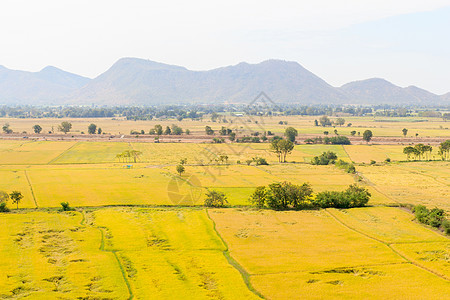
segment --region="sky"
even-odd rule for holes
[[[119,1],[113,0],[1,0],[0,5],[0,64],[11,69],[38,71],[49,64],[67,71],[92,78],[98,76],[122,57],[135,57],[187,67],[192,70],[206,70],[242,62],[257,63],[269,59],[281,59],[297,62],[335,87],[349,82],[375,77],[384,78],[400,86],[415,85],[438,94],[450,93],[450,0],[338,0],[258,1],[172,0],[160,1],[138,0]]]

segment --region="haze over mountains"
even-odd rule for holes
[[[262,90],[277,103],[322,104],[450,104],[450,93],[440,96],[414,86],[401,88],[383,79],[376,78],[348,83],[341,87],[334,87],[304,68],[299,63],[277,60],[270,60],[255,64],[239,63],[241,64],[205,71],[192,71],[185,68],[136,58],[122,58],[108,70],[94,79],[90,79],[52,67],[47,67],[39,72],[30,72],[11,70],[0,65],[0,104],[61,105],[141,105],[195,103],[250,103]]]

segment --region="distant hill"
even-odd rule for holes
[[[190,103],[250,103],[262,90],[277,103],[326,104],[423,104],[450,103],[450,94],[439,96],[414,86],[403,88],[395,85],[383,79],[376,78],[348,83],[339,88],[332,86],[297,63],[279,60],[270,60],[255,64],[241,63],[236,65],[205,71],[193,71],[182,67],[134,58],[122,58],[105,72],[92,80],[84,77],[69,73],[54,67],[47,67],[39,72],[28,72],[11,70],[0,66],[0,104],[34,104],[73,105],[144,105]]]
[[[74,74],[67,72],[51,66],[46,67],[39,72],[30,72],[13,70],[0,66],[0,104],[62,104],[72,93],[88,83],[90,79]]]
[[[366,80],[351,82],[342,86],[341,90],[347,93],[348,96],[351,103],[364,104],[436,104],[441,99],[439,96],[427,91],[414,86],[411,86],[404,88],[397,86],[383,79],[376,78]]]
[[[192,71],[181,67],[162,64],[146,60],[131,58],[124,58],[115,63],[110,69],[93,80],[74,96],[75,101],[83,103],[120,104],[149,104],[186,102],[191,103],[229,102],[240,103],[248,103],[262,91],[278,102],[286,102],[321,103],[325,99],[331,103],[339,103],[345,101],[346,96],[295,62],[271,60],[256,64],[241,63],[235,66],[224,67],[208,71]]]

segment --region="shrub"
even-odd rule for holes
[[[376,164],[376,161],[375,160],[371,160],[370,163],[371,165]]]
[[[447,231],[450,227],[449,221],[445,218],[445,213],[444,209],[434,208],[430,210],[425,207],[426,206],[420,205],[418,205],[414,207],[413,211],[417,220],[422,223],[429,225],[433,227],[438,228],[442,226],[445,231],[447,232]]]
[[[60,203],[62,207],[60,210],[61,211],[74,211],[75,209],[70,207],[69,203],[67,202],[62,202]]]
[[[387,163],[391,162],[391,159],[390,158],[386,158],[385,161]]]
[[[323,208],[327,208],[331,207],[336,208],[344,208],[361,207],[366,205],[369,200],[371,195],[368,190],[355,184],[349,186],[346,190],[342,192],[332,191],[327,191],[321,192],[317,194],[314,200],[314,204],[319,207]]]
[[[216,190],[211,190],[206,193],[206,198],[204,202],[204,205],[208,207],[223,207],[228,203],[227,198],[223,192],[215,191]]]
[[[355,172],[356,174],[356,169],[354,165],[351,163],[346,162],[340,159],[335,163],[336,167],[337,167],[344,170],[348,173],[354,174]]]
[[[335,137],[328,138],[330,137],[325,137],[323,140],[325,144],[343,145],[350,145],[351,143],[349,139],[347,137],[343,136],[335,136]]]
[[[252,159],[256,164],[257,165],[268,165],[268,163],[265,158],[255,157]]]
[[[2,202],[4,203],[0,203],[0,212],[8,212],[10,211],[6,205],[6,202]]]
[[[312,159],[311,164],[316,165],[324,165],[333,164],[337,158],[337,154],[331,151],[326,151],[328,152],[324,152],[319,156],[317,156]]]

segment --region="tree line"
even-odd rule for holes
[[[280,183],[273,183],[266,186],[260,186],[256,188],[254,192],[250,197],[250,202],[255,206],[259,208],[266,208],[278,210],[299,209],[330,208],[348,208],[365,206],[368,202],[371,196],[368,190],[355,184],[350,185],[345,191],[326,191],[320,192],[314,195],[310,184],[306,183],[299,185],[293,184],[289,182],[284,182]]]

